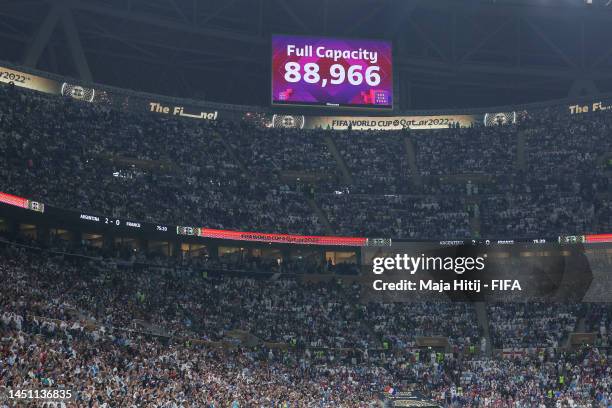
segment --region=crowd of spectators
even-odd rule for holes
[[[422,302],[394,304],[360,302],[357,284],[333,280],[306,281],[284,278],[216,275],[204,268],[170,268],[110,258],[96,258],[50,252],[14,245],[2,247],[0,263],[0,389],[66,388],[76,394],[71,406],[114,407],[220,407],[283,406],[362,407],[379,406],[385,389],[417,389],[422,395],[447,407],[609,407],[612,390],[612,370],[605,347],[564,351],[559,342],[575,326],[578,315],[608,324],[609,307],[596,305],[498,304],[487,309],[494,345],[505,348],[511,343],[513,355],[487,354],[475,309],[471,304]],[[417,336],[446,336],[453,347],[438,351],[417,346]]]
[[[465,406],[538,408],[553,407],[609,407],[611,400],[612,375],[610,365],[609,356],[597,349],[586,348],[579,351],[540,353],[536,355],[522,355],[511,358],[488,360],[473,360],[461,362],[452,361],[432,376],[435,400],[447,407],[460,407]],[[444,375],[450,375],[454,382],[442,379]]]
[[[1,87],[0,100],[3,108],[0,114],[0,151],[5,158],[0,167],[0,190],[64,208],[143,221],[233,229],[278,232],[323,232],[318,219],[309,207],[302,193],[284,184],[276,177],[257,178],[241,169],[225,144],[225,137],[241,130],[240,126],[229,123],[211,123],[204,125],[197,122],[118,111],[105,106],[85,104],[69,99],[58,99],[35,93],[26,93],[10,87]]]
[[[460,352],[473,346],[480,349],[483,339],[483,329],[473,306],[468,303],[449,303],[438,300],[401,303],[369,301],[357,278],[328,275],[286,275],[261,273],[257,266],[242,264],[243,269],[235,273],[220,267],[224,259],[171,264],[134,258],[130,260],[50,251],[21,246],[4,248],[0,256],[0,279],[5,283],[0,304],[12,311],[21,298],[29,298],[28,309],[34,313],[62,320],[76,311],[89,320],[111,327],[133,327],[135,321],[145,322],[163,332],[178,336],[193,336],[203,340],[217,341],[225,339],[232,331],[248,332],[262,341],[293,345],[299,347],[380,349],[384,342],[399,348],[413,348],[418,336],[443,336]],[[532,349],[563,346],[569,333],[575,331],[579,319],[587,315],[587,311],[581,304],[504,302],[489,305],[487,310],[493,347],[503,349]],[[601,332],[602,338],[608,333],[609,308],[593,304],[588,310],[589,331]]]
[[[455,351],[459,352],[467,350],[469,346],[480,347],[483,339],[474,307],[469,303],[419,302],[411,302],[409,303],[369,303],[366,309],[366,317],[376,332],[381,338],[391,341],[395,347],[404,348],[416,347],[416,337],[421,336],[438,336],[447,337],[450,343],[456,346]]]
[[[372,406],[378,398],[378,390],[383,389],[390,378],[385,369],[366,364],[359,365],[351,364],[348,358],[335,360],[334,356],[318,356],[307,353],[303,355],[264,349],[226,349],[195,344],[153,340],[121,331],[102,333],[74,328],[64,321],[49,322],[41,319],[13,315],[8,323],[0,322],[0,386],[3,390],[15,390],[25,388],[68,390],[72,398],[65,400],[67,407],[185,407],[212,407],[299,406],[340,406],[363,407]],[[0,399],[0,407],[10,407],[16,400]],[[51,324],[58,325],[49,330]]]
[[[598,343],[609,347],[612,339],[612,306],[608,303],[592,303],[589,308],[585,318],[585,331],[590,332],[594,332],[598,334]]]
[[[42,252],[19,252],[5,258],[0,266],[0,276],[6,283],[6,293],[1,300],[2,304],[16,303],[21,295],[54,300],[44,304],[46,317],[64,318],[67,310],[79,310],[86,313],[90,320],[114,327],[131,327],[136,320],[146,322],[174,335],[191,335],[208,340],[221,340],[232,330],[248,331],[262,340],[320,347],[372,347],[375,341],[364,328],[351,304],[338,297],[339,292],[334,281],[300,285],[293,279],[274,280],[251,278],[233,278],[220,274],[212,276],[220,262],[207,262],[186,267],[174,268],[123,261],[98,261],[94,258],[77,256],[65,261]],[[37,312],[39,304],[34,302],[27,306]]]
[[[333,139],[342,159],[349,169],[353,179],[353,185],[351,189],[352,193],[379,194],[406,194],[413,191],[410,178],[411,172],[405,142],[405,131],[355,132],[351,131],[333,133]]]
[[[357,266],[316,262],[306,259],[269,259],[237,252],[218,257],[170,258],[119,248],[114,250],[79,247],[50,238],[52,250],[1,243],[0,256],[0,408],[8,407],[7,390],[63,387],[75,393],[73,407],[363,407],[380,406],[383,390],[416,388],[422,395],[447,407],[612,407],[612,367],[609,353],[612,311],[608,304],[497,303],[486,306],[484,322],[473,304],[430,302],[392,303],[364,301],[354,276],[329,275],[331,268],[353,275]],[[612,231],[612,185],[606,159],[612,150],[612,112],[571,115],[564,109],[546,109],[521,116],[519,123],[426,131],[356,131],[273,129],[246,122],[198,121],[148,113],[137,113],[0,86],[0,190],[62,208],[142,221],[277,233],[333,234],[420,239],[462,239],[477,235],[515,238]],[[568,336],[579,329],[596,335],[595,347],[566,348]],[[448,339],[448,349],[424,349],[416,340],[425,337]]]
[[[50,332],[40,320],[26,318],[18,325],[15,317],[8,324],[0,322],[2,346],[0,353],[0,384],[7,388],[31,387],[70,390],[74,397],[66,406],[129,407],[233,407],[276,406],[365,407],[380,406],[380,391],[392,384],[399,386],[398,378],[411,385],[416,384],[423,395],[446,407],[602,407],[607,408],[610,404],[612,380],[608,356],[597,349],[586,349],[571,353],[550,353],[536,357],[528,356],[512,359],[463,359],[455,355],[414,351],[399,355],[361,357],[358,365],[355,358],[330,352],[309,352],[209,348],[201,345],[166,343],[119,332],[100,335],[71,328],[63,321],[64,327]]]
[[[266,180],[274,180],[280,172],[289,171],[304,173],[319,176],[336,175],[336,163],[326,144],[325,138],[327,133],[316,130],[274,129],[254,126],[242,123],[238,131],[232,130],[228,135],[228,142],[253,177]]]
[[[605,155],[611,151],[612,112],[571,115],[562,109],[547,109],[531,112],[518,123],[499,126],[410,131],[355,131],[274,129],[247,122],[203,121],[120,110],[3,86],[0,90],[0,154],[7,159],[0,163],[0,190],[64,208],[137,220],[240,230],[287,233],[364,235],[421,239],[456,239],[483,236],[505,237],[554,236],[561,234],[606,232],[612,228],[609,169],[605,169]]]
[[[561,346],[563,340],[567,340],[567,335],[575,330],[581,306],[580,304],[564,304],[560,303],[550,304],[545,304],[534,302],[527,303],[509,303],[488,305],[488,313],[490,317],[490,325],[492,341],[495,347],[503,349],[522,348],[546,348],[550,347],[557,348]]]
[[[420,174],[424,176],[457,175],[503,175],[513,170],[516,160],[517,126],[494,126],[492,127],[485,127],[450,129],[443,129],[430,132],[424,131],[415,133],[410,137],[414,142],[416,153],[416,159]]]
[[[523,147],[524,164],[517,161],[516,178],[502,177],[502,182],[495,185],[492,194],[484,196],[481,204],[483,233],[491,235],[532,236],[548,232],[562,234],[577,231],[606,232],[612,228],[612,218],[610,214],[610,177],[604,163],[606,155],[612,148],[609,135],[612,122],[610,114],[569,115],[567,111],[556,109],[544,109],[525,121],[517,130],[520,134],[518,145]]]
[[[467,204],[461,197],[453,196],[447,197],[443,200],[436,196],[385,195],[328,194],[317,196],[319,205],[325,212],[333,228],[341,234],[356,234],[369,237],[399,237],[416,239],[465,238],[470,237],[470,218]]]

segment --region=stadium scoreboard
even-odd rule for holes
[[[272,105],[289,105],[393,109],[393,82],[392,49],[390,41],[376,40],[339,39],[315,37],[306,37],[290,35],[272,35]]]

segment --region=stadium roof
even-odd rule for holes
[[[402,109],[487,106],[561,98],[568,95],[612,91],[612,46],[607,40],[612,37],[612,3],[606,0],[550,0],[314,0],[308,1],[282,0],[4,0],[0,4],[0,37],[3,43],[0,59],[101,83],[168,95],[242,104],[267,105],[269,101],[270,34],[282,33],[367,38],[388,38],[393,40],[399,98]]]

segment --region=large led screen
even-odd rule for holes
[[[392,108],[393,100],[393,84],[391,44],[387,41],[375,40],[336,39],[282,35],[273,35],[272,40],[272,103],[278,105],[305,105],[339,107],[384,108]]]

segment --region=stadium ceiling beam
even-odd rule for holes
[[[609,58],[612,54],[612,47],[610,47],[603,53],[592,63],[591,68],[595,68],[599,66]]]
[[[134,53],[123,53],[115,52],[105,49],[94,49],[96,48],[87,50],[90,54],[108,57],[113,57],[142,62],[147,64],[176,68],[176,62],[167,60],[162,58],[148,57],[142,55],[138,55]],[[209,65],[209,61],[205,61],[199,64],[195,64],[192,62],[182,63],[180,64],[181,68],[186,68],[192,70],[216,72],[226,72],[226,69],[222,67],[214,67]],[[20,43],[25,42],[24,38],[15,34],[11,34],[0,31],[0,38],[8,39]],[[59,47],[65,44],[51,41],[48,46],[55,47]],[[242,74],[252,78],[258,78],[261,76],[246,73],[248,74]]]
[[[92,82],[93,78],[80,40],[79,33],[69,6],[70,4],[66,1],[55,1],[50,9],[26,50],[23,60],[23,65],[36,68],[43,52],[49,43],[56,28],[60,22],[64,30],[74,64],[81,79]]]
[[[198,49],[191,47],[180,46],[172,43],[167,44],[159,41],[154,41],[141,38],[123,36],[117,32],[114,33],[96,25],[94,31],[92,26],[82,31],[85,35],[109,39],[117,41],[134,50],[150,57],[164,58],[151,50],[153,49],[171,51],[179,51],[196,56],[224,58],[227,61],[241,61],[259,64],[262,64],[266,61],[254,57],[250,57],[247,53],[239,56],[230,53],[213,51],[205,49]]]
[[[400,9],[392,15],[392,20],[386,23],[385,38],[392,39],[397,35],[400,28],[412,14],[415,9],[421,2],[421,0],[402,0],[400,4],[396,6]]]
[[[585,4],[581,4],[574,7],[555,5],[555,1],[532,1],[528,3],[516,4],[511,4],[500,2],[471,1],[465,0],[461,7],[457,8],[461,13],[491,17],[537,17],[549,19],[570,19],[574,20],[585,17],[592,18],[604,21],[612,21],[612,13],[607,10],[595,7],[590,7]],[[437,0],[425,3],[427,8],[443,12],[456,5],[457,0]]]
[[[0,8],[7,10],[15,10],[19,8],[31,8],[32,6],[36,6],[40,7],[40,0],[4,0],[0,2]]]
[[[171,6],[177,13],[183,21],[187,24],[191,24],[192,22],[193,21],[189,20],[187,16],[177,3],[176,0],[167,0],[169,1]]]
[[[413,57],[399,57],[395,59],[399,69],[409,70],[425,70],[429,72],[433,75],[453,75],[461,73],[486,74],[533,77],[565,79],[572,81],[585,75],[580,69],[556,69],[548,67],[522,66],[516,66],[514,67],[490,64],[472,63],[457,64],[455,65],[440,61],[435,61],[428,59]],[[589,78],[595,80],[612,78],[612,71],[605,70],[603,71],[595,71],[589,72]]]
[[[482,38],[480,42],[475,46],[464,54],[460,59],[461,62],[465,62],[468,58],[488,44],[490,40],[494,38],[498,34],[506,28],[511,22],[515,21],[512,17],[503,22],[502,24],[498,25],[496,29],[488,33],[488,35]]]
[[[263,36],[264,20],[264,11],[265,7],[264,0],[259,0],[258,13],[257,28],[257,32],[259,36]]]
[[[17,33],[22,35],[27,36],[27,35],[23,30],[18,28],[9,22],[2,19],[0,19],[0,26],[1,26],[5,28],[14,33]]]
[[[574,81],[571,86],[568,93],[568,97],[578,97],[586,95],[595,95],[599,93],[599,91],[595,83],[592,79],[584,78],[579,78]]]
[[[84,34],[101,38],[111,39],[119,42],[136,51],[146,55],[154,58],[159,56],[142,47],[138,45],[133,41],[128,40],[121,36],[111,32],[106,29],[96,22],[96,23],[90,25],[87,31],[82,31]],[[99,32],[93,31],[95,30]]]
[[[202,20],[198,23],[202,26],[206,26],[205,25],[216,17],[220,15],[222,12],[231,7],[235,4],[237,0],[226,0],[222,6],[221,6],[211,13],[210,13]]]
[[[532,31],[550,47],[553,51],[559,55],[568,66],[575,68],[577,67],[577,64],[568,57],[567,54],[560,49],[540,28],[529,19],[524,19],[524,20]]]
[[[70,51],[78,73],[80,78],[88,82],[93,82],[93,77],[84,51],[82,45],[79,32],[74,20],[73,14],[69,7],[65,5],[62,8],[62,20]]]
[[[408,16],[408,21],[410,25],[421,39],[429,48],[434,50],[439,56],[442,60],[449,61],[449,56],[441,50],[439,46],[433,41],[431,39],[429,35],[427,35],[414,19]]]
[[[322,26],[322,30],[323,34],[327,35],[328,31],[329,8],[329,0],[324,0],[324,4],[322,8],[322,12],[323,14],[321,22]]]
[[[54,3],[45,17],[42,23],[26,49],[23,59],[23,65],[31,67],[36,67],[41,56],[55,29],[62,14],[61,4],[57,3]]]
[[[389,5],[384,1],[380,1],[377,7],[373,10],[368,13],[360,13],[360,18],[356,20],[356,22],[352,24],[348,24],[346,28],[343,32],[343,35],[350,35],[355,32],[365,24],[380,14],[383,10],[387,9]]]
[[[247,43],[255,45],[265,46],[268,42],[265,37],[254,34],[246,34],[233,31],[223,30],[207,27],[198,27],[161,19],[145,13],[129,10],[129,8],[122,9],[112,8],[108,6],[101,6],[85,2],[80,2],[72,5],[73,10],[81,13],[89,13],[95,15],[110,17],[116,19],[149,25],[202,36],[230,40]]]
[[[17,34],[4,32],[0,30],[0,38],[8,39],[17,43],[21,43],[25,45],[28,42],[23,37]]]
[[[274,0],[285,12],[303,31],[308,33],[313,31],[309,29],[307,24],[296,14],[292,7],[287,0]]]
[[[197,49],[192,47],[178,46],[175,44],[165,44],[159,41],[146,40],[133,37],[122,36],[120,32],[107,30],[99,24],[94,22],[80,27],[80,32],[88,38],[103,38],[115,40],[143,55],[150,57],[165,58],[150,50],[154,49],[165,50],[178,50],[182,52],[193,54],[195,56],[224,58],[227,61],[241,61],[259,64],[264,64],[268,61],[259,57],[259,59],[247,53],[242,56],[236,56],[227,52],[225,53],[203,49]],[[20,43],[27,43],[27,38],[17,35],[12,35],[0,29],[0,37],[7,38]],[[30,18],[21,17],[17,20],[23,22],[30,24],[34,23]],[[89,46],[87,50],[88,53],[96,51],[96,47]],[[64,44],[55,44],[61,47]],[[4,15],[0,10],[0,16]],[[150,47],[150,49],[144,47]]]
[[[425,80],[419,83],[413,84],[413,87],[418,88],[423,88],[443,90],[448,88],[448,86],[457,87],[468,87],[474,89],[511,89],[531,90],[536,89],[550,91],[563,91],[563,86],[542,81],[522,82],[512,82],[486,83],[476,80],[449,80],[441,82],[433,82]]]
[[[132,53],[120,53],[107,50],[98,49],[89,51],[91,54],[127,60],[136,61],[150,65],[157,66],[161,66],[176,69],[176,62],[163,59],[146,57],[141,55],[137,55]],[[198,71],[217,72],[222,73],[227,71],[227,67],[215,67],[208,64],[190,64],[180,64],[182,69]],[[247,74],[243,73],[243,77],[255,78],[259,79],[261,77],[253,73]]]

